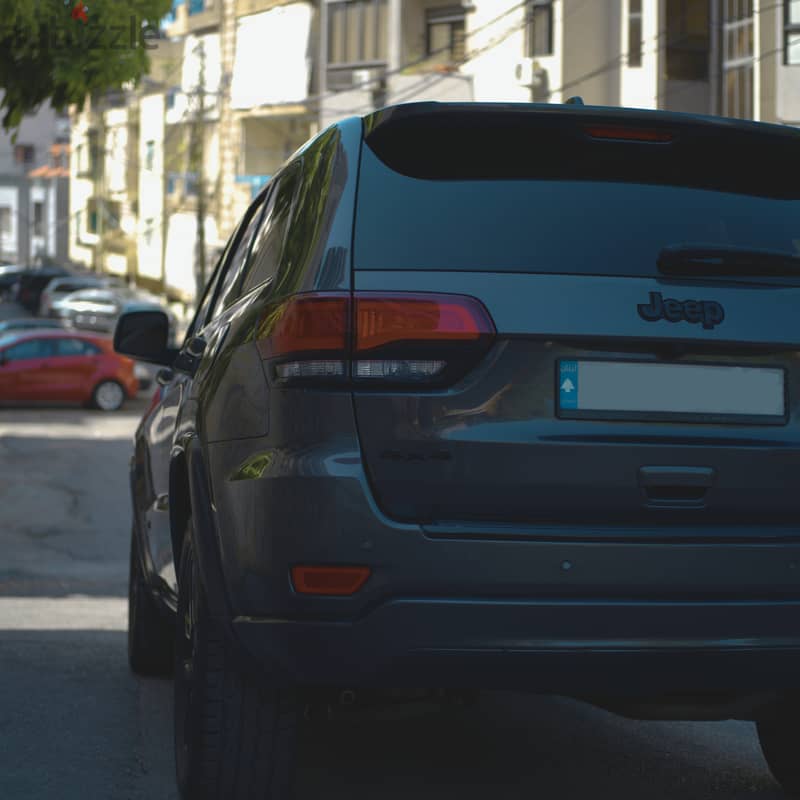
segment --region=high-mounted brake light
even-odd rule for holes
[[[439,385],[456,380],[486,352],[496,334],[493,322],[483,305],[474,298],[457,295],[402,293],[357,292],[352,295],[343,293],[298,294],[265,315],[259,327],[258,346],[262,357],[272,363],[274,377],[280,381],[350,379],[354,382]]]
[[[361,589],[371,575],[371,568],[364,566],[293,566],[291,570],[292,584],[296,592],[301,594],[339,596],[351,596]]]
[[[585,128],[585,132],[593,138],[598,139],[652,143],[667,143],[673,141],[674,137],[670,132],[660,130],[626,126],[593,126]]]

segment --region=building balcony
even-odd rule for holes
[[[426,72],[414,71],[390,75],[383,79],[360,81],[351,89],[346,89],[326,96],[321,107],[320,122],[323,127],[350,116],[362,116],[377,108],[397,103],[431,101],[450,102],[469,102],[474,100],[473,76],[441,69],[433,69]]]
[[[286,4],[284,0],[237,0],[236,5],[236,16],[240,17],[262,12],[267,11]]]

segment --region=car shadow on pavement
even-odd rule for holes
[[[628,721],[570,699],[505,693],[486,693],[478,707],[452,713],[431,713],[400,720],[337,721],[305,730],[298,800],[321,796],[333,799],[429,800],[448,798],[467,800],[539,798],[569,800],[606,797],[657,800],[745,800],[776,800],[785,797],[770,776],[759,751],[752,725],[744,723],[669,723]]]
[[[448,711],[420,711],[393,718],[378,710],[350,718],[302,725],[297,800],[324,796],[333,800],[487,800],[619,798],[666,800],[778,800],[784,796],[767,773],[750,724],[631,722],[570,699],[496,692],[485,694],[477,707]],[[176,798],[172,752],[172,681],[136,678],[127,670],[124,630],[0,630],[0,706],[7,735],[0,753],[0,797],[47,797],[56,785],[59,798]]]

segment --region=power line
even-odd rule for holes
[[[321,101],[349,92],[367,88],[375,84],[378,78],[370,78],[353,84],[343,90],[330,90],[307,97],[302,102],[306,104],[319,106]],[[452,50],[450,45],[445,45],[419,57],[406,62],[394,68],[382,71],[379,79],[384,79],[425,63],[435,56]],[[530,0],[523,0],[509,8],[497,16],[465,34],[465,39],[482,32],[514,13],[530,5]],[[296,103],[277,103],[270,106],[277,108],[286,105],[296,105]]]
[[[422,77],[414,84],[402,90],[392,97],[392,103],[404,102],[424,91],[431,86],[455,75],[467,78],[463,73],[458,73],[452,72],[430,73]],[[465,53],[462,57],[452,64],[454,70],[494,48],[498,46],[516,32],[527,26],[529,20],[525,19],[520,23],[516,23],[502,34],[495,37],[487,44]],[[334,109],[337,114],[358,115],[375,109],[371,103],[354,109]],[[469,37],[483,31],[500,20],[510,15],[512,8],[504,14],[468,33]],[[410,66],[426,62],[437,53],[451,51],[450,45],[437,50],[414,62],[410,62]],[[408,66],[384,73],[382,77],[400,72]],[[528,5],[528,1],[513,7],[514,11]],[[344,91],[353,91],[357,89],[357,85]],[[374,78],[366,84],[375,84]]]

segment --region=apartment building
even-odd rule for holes
[[[164,140],[165,115],[161,112],[154,124],[150,96],[163,99],[166,92],[166,76],[170,69],[175,70],[173,43],[162,41],[151,59],[151,73],[140,84],[87,99],[83,107],[71,109],[71,158],[69,172],[70,195],[68,221],[68,251],[70,260],[98,271],[123,277],[129,282],[160,290],[164,288],[163,249],[156,241],[148,253],[139,246],[146,240],[144,226],[162,220],[164,194],[163,147],[155,149],[151,140],[152,128],[161,129],[160,146]],[[160,177],[153,177],[153,161],[158,156]],[[153,192],[154,180],[158,182],[158,190]]]
[[[294,0],[176,0],[153,59],[152,75],[141,85],[73,116],[73,137],[71,254],[75,258],[190,303],[199,282],[198,226],[201,214],[206,250],[205,276],[246,205],[282,162],[313,134],[339,119],[393,103],[429,100],[447,101],[560,102],[578,94],[588,103],[718,114],[800,125],[800,0]]]
[[[525,0],[327,0],[322,7],[320,58],[324,95],[320,115],[323,124],[374,104],[426,99],[525,102],[561,102],[573,95],[583,96],[587,103],[716,114],[791,124],[800,124],[800,0]]]
[[[0,260],[27,265],[45,262],[63,262],[67,257],[68,234],[66,224],[69,184],[67,166],[69,158],[69,119],[47,106],[43,106],[35,113],[24,118],[13,140],[11,134],[0,133]]]
[[[390,104],[423,100],[470,101],[474,99],[473,76],[461,69],[467,47],[467,17],[477,11],[477,4],[461,4],[448,0],[324,0],[320,7],[320,31],[317,68],[319,91],[317,106],[321,128],[346,116],[367,113],[376,107]],[[483,5],[504,6],[507,0],[484,1]]]

